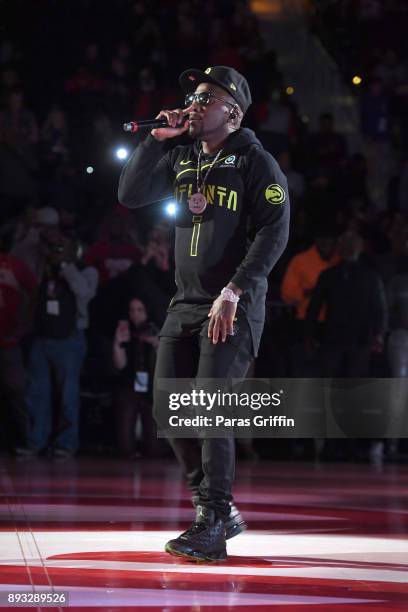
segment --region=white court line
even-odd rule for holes
[[[95,607],[100,606],[109,607],[114,606],[135,607],[136,601],[138,606],[162,606],[164,610],[166,606],[188,606],[190,610],[197,606],[247,606],[304,605],[321,605],[377,603],[382,603],[383,600],[372,599],[298,595],[246,593],[232,592],[227,593],[223,592],[198,590],[152,589],[111,589],[87,587],[62,587],[54,586],[55,590],[69,593],[69,606],[80,606]],[[0,585],[0,591],[16,591],[21,590],[21,585],[10,585]]]
[[[163,552],[164,543],[178,534],[174,531],[164,532],[91,531],[49,532],[35,532],[37,544],[47,567],[62,567],[87,568],[134,571],[208,573],[245,575],[321,577],[354,580],[388,581],[401,583],[408,582],[408,572],[403,569],[356,567],[357,556],[361,562],[403,564],[408,557],[408,540],[373,537],[326,535],[276,535],[269,532],[246,532],[228,543],[228,553],[232,555],[259,557],[260,564],[265,559],[276,559],[276,564],[285,563],[278,558],[293,559],[295,567],[284,568],[273,566],[262,568],[254,566],[249,567],[180,565],[172,563],[158,563],[75,559],[75,554],[110,552]],[[0,532],[0,564],[23,565],[14,533],[10,532]],[[51,556],[71,553],[72,559],[50,559]],[[28,561],[34,565],[41,565],[37,556],[33,553]],[[305,567],[304,562],[313,564],[313,557],[318,557],[312,567]],[[321,560],[322,554],[331,567],[326,566]],[[337,559],[342,567],[333,566]],[[343,565],[348,561],[352,565],[348,568]],[[295,566],[298,557],[301,567]]]
[[[131,562],[125,561],[83,560],[67,559],[65,560],[46,560],[45,564],[48,569],[55,568],[80,569],[92,569],[104,571],[155,572],[201,574],[213,574],[242,576],[297,577],[332,579],[352,581],[365,581],[403,583],[408,584],[408,572],[383,569],[350,568],[340,567],[329,567],[317,564],[313,567],[270,567],[264,568],[235,566],[188,564]],[[30,566],[41,566],[41,562],[37,559],[26,559]],[[25,565],[21,561],[12,565]]]

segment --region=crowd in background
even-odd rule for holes
[[[172,253],[173,226],[161,203],[141,211],[130,211],[117,204],[116,189],[122,162],[114,157],[115,146],[136,144],[120,130],[125,120],[155,116],[160,109],[178,107],[183,100],[176,81],[183,68],[230,64],[247,76],[255,100],[244,121],[279,162],[288,179],[292,210],[291,233],[287,251],[270,277],[266,327],[259,356],[252,370],[256,377],[408,377],[408,141],[407,129],[408,63],[397,35],[375,38],[379,23],[392,11],[400,11],[401,21],[408,19],[402,2],[355,2],[313,3],[312,26],[322,37],[335,21],[337,28],[363,23],[366,40],[380,40],[375,48],[350,36],[350,49],[331,48],[347,79],[354,63],[366,75],[359,97],[364,145],[361,151],[350,151],[346,139],[337,132],[331,113],[322,113],[317,131],[308,131],[286,89],[273,46],[262,39],[258,22],[245,0],[172,3],[118,0],[113,12],[108,4],[93,0],[26,3],[16,0],[10,10],[7,36],[0,45],[0,377],[4,421],[2,446],[12,446],[23,456],[51,451],[57,458],[75,454],[80,447],[80,417],[83,446],[116,446],[125,457],[156,456],[166,451],[157,441],[150,415],[151,385],[158,332],[175,289]],[[134,433],[138,414],[141,418],[142,446],[137,447]]]
[[[406,110],[408,98],[408,73],[406,39],[406,33],[408,26],[408,6],[405,0],[317,0],[311,3],[313,8],[310,21],[312,30],[320,37],[333,56],[347,82],[351,83],[354,76],[362,77],[364,115],[362,123],[363,133],[371,138],[386,140],[396,148],[406,153],[408,146],[408,123]],[[375,123],[375,114],[380,112],[383,116],[383,122]]]

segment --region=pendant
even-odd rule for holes
[[[189,207],[190,211],[194,214],[201,214],[206,209],[207,205],[207,201],[204,195],[200,192],[196,192],[188,199]]]

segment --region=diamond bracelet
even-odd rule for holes
[[[222,296],[223,300],[232,302],[234,303],[238,303],[240,299],[240,297],[231,289],[224,287],[222,290],[220,295]]]

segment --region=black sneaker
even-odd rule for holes
[[[225,529],[226,533],[226,541],[238,535],[247,529],[248,527],[243,517],[237,507],[233,502],[229,502],[230,508],[230,513],[228,517],[224,522]],[[198,496],[193,496],[192,500],[194,507],[197,507],[198,501]]]
[[[39,450],[29,446],[19,446],[14,449],[14,451],[17,457],[29,458],[38,456],[40,452]]]
[[[227,559],[224,522],[220,519],[216,519],[214,511],[202,506],[196,506],[196,519],[188,530],[183,533],[177,538],[168,542],[165,546],[165,551],[173,555],[182,557],[199,562],[204,562],[221,561]]]
[[[247,529],[247,525],[243,517],[238,509],[234,503],[230,501],[230,513],[228,519],[224,523],[226,534],[226,540],[230,539],[241,533]]]
[[[67,448],[57,447],[56,447],[52,449],[51,453],[53,458],[58,459],[66,459],[73,458],[75,455],[75,450]]]

